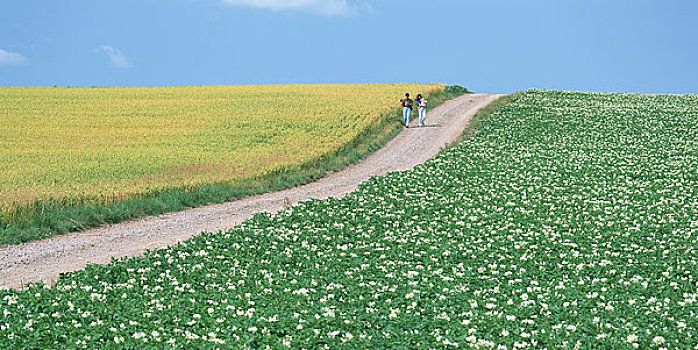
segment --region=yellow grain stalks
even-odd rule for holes
[[[233,182],[311,161],[336,151],[354,140],[363,130],[391,114],[404,92],[428,94],[443,90],[443,85],[392,84],[388,85],[314,85],[129,88],[34,88],[0,87],[0,214],[7,214],[27,205],[44,201],[56,201],[65,205],[76,203],[107,204],[172,188],[193,188],[212,183]]]

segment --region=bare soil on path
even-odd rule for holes
[[[213,232],[230,229],[259,212],[273,213],[304,200],[340,197],[352,191],[361,183],[371,177],[394,171],[408,170],[436,155],[443,148],[457,139],[476,112],[501,96],[492,94],[468,94],[449,101],[427,113],[427,127],[416,127],[417,121],[413,120],[410,128],[404,130],[382,148],[359,163],[328,175],[315,182],[281,191],[245,198],[230,202],[191,209],[179,212],[145,218],[64,235],[18,245],[11,245],[0,248],[0,289],[21,288],[28,283],[42,281],[48,284],[55,282],[61,273],[82,269],[88,264],[106,264],[113,258],[142,255],[146,249],[156,249],[175,244],[202,232]]]

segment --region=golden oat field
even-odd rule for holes
[[[405,92],[429,94],[444,90],[442,85],[378,84],[370,85],[209,86],[205,87],[101,88],[42,88],[0,87],[0,203],[3,223],[11,222],[19,209],[48,201],[66,206],[88,203],[112,203],[175,188],[184,189],[219,183],[232,183],[327,157],[353,142],[368,128],[384,121],[396,109],[397,101]]]

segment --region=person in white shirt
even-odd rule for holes
[[[418,94],[416,100],[416,104],[418,108],[419,124],[420,127],[426,126],[425,122],[426,116],[427,103],[427,99],[424,99],[421,94]]]

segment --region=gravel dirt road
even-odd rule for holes
[[[432,157],[461,134],[474,114],[482,108],[501,96],[492,94],[468,94],[447,102],[429,112],[427,116],[427,127],[414,127],[406,129],[380,149],[360,163],[331,174],[313,183],[277,192],[242,199],[231,202],[203,207],[106,226],[19,245],[12,245],[0,248],[0,288],[21,288],[29,282],[53,283],[61,273],[82,269],[87,264],[104,264],[115,258],[140,255],[147,249],[161,248],[179,242],[199,233],[230,229],[259,211],[274,213],[283,208],[304,200],[340,197],[352,191],[362,182],[372,177],[390,172],[410,169]],[[412,126],[416,126],[416,120],[412,120]]]

